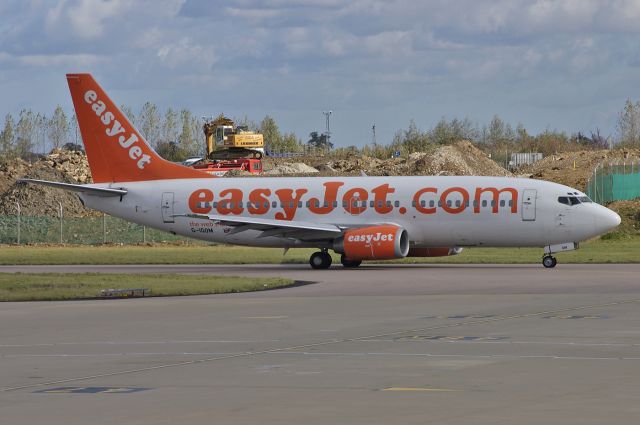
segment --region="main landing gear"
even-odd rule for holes
[[[543,255],[542,263],[545,268],[553,268],[556,266],[557,262],[556,258],[550,255],[545,255],[544,257]]]
[[[362,261],[360,260],[351,260],[347,258],[344,254],[342,254],[340,259],[342,264],[345,268],[355,268],[361,265]]]
[[[331,266],[332,262],[332,258],[327,249],[323,250],[318,252],[313,253],[310,258],[309,262],[310,266],[314,269],[327,269]]]

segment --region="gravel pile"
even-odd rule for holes
[[[529,177],[556,182],[581,190],[585,190],[587,182],[596,166],[602,163],[622,163],[640,162],[640,149],[618,149],[614,150],[605,150],[566,152],[549,156],[531,165],[522,167],[519,171],[519,174]]]
[[[63,207],[64,215],[70,217],[95,216],[97,213],[84,208],[76,195],[70,192],[49,187],[33,185],[24,185],[16,183],[17,179],[23,178],[38,179],[80,184],[91,183],[91,177],[85,154],[78,152],[57,150],[32,165],[20,160],[11,160],[0,167],[0,215],[16,215],[16,203],[20,203],[22,215],[41,216],[57,216],[60,202]]]

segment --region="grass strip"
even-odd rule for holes
[[[143,246],[6,246],[0,246],[0,265],[41,265],[94,264],[99,265],[122,264],[255,264],[306,263],[314,249],[292,249],[283,257],[283,249],[259,248],[217,245],[211,246],[173,246],[169,245]],[[616,239],[596,240],[581,244],[581,249],[571,252],[556,254],[560,263],[640,263],[640,236]],[[539,248],[466,248],[461,255],[449,257],[431,258],[410,258],[394,261],[408,263],[456,263],[479,264],[484,263],[513,264],[536,263],[540,261],[543,250]],[[339,255],[333,254],[334,262],[339,264]]]
[[[146,288],[151,290],[150,296],[180,296],[229,293],[267,290],[294,285],[294,280],[281,278],[255,278],[231,276],[190,275],[168,274],[110,274],[88,273],[83,274],[69,273],[0,273],[0,301],[43,301],[100,298],[101,290],[106,289],[123,289]]]

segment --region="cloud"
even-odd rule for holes
[[[393,112],[403,123],[412,117],[425,129],[442,115],[470,116],[481,121],[485,115],[518,113],[533,126],[560,128],[590,125],[597,108],[581,117],[547,113],[541,108],[572,101],[578,92],[583,100],[602,95],[613,105],[617,96],[640,97],[633,92],[640,82],[637,71],[640,55],[640,0],[430,0],[417,2],[412,0],[184,0],[45,0],[0,2],[0,57],[4,97],[11,100],[14,87],[29,91],[28,81],[49,81],[71,69],[81,69],[97,74],[134,103],[154,99],[160,103],[178,102],[211,113],[210,108],[236,109],[239,115],[280,111],[281,128],[296,130],[301,136],[316,128],[314,119],[301,117],[302,112],[330,107],[336,110],[336,132],[340,131],[340,111],[369,111],[371,118],[393,104]],[[58,99],[47,98],[41,86],[36,102],[60,103]],[[356,118],[341,131],[360,125]],[[7,99],[0,110],[12,110]],[[384,125],[380,125],[380,140],[384,140]],[[550,97],[545,104],[540,93]]]

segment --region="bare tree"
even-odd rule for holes
[[[33,111],[24,109],[20,113],[18,123],[16,127],[15,150],[17,155],[23,158],[30,158],[30,154],[32,153],[36,130],[36,117]]]
[[[619,115],[617,125],[618,138],[620,143],[632,145],[640,143],[640,100],[635,104],[628,98],[623,109]]]
[[[179,114],[171,108],[168,108],[165,114],[164,119],[162,125],[162,133],[161,137],[162,141],[167,142],[176,142],[178,139],[178,128]]]
[[[14,120],[11,114],[7,114],[5,118],[5,122],[4,127],[0,135],[0,152],[4,158],[11,157],[14,153],[14,147],[15,129],[16,125]]]
[[[70,124],[64,111],[59,104],[55,109],[53,115],[47,122],[46,126],[47,130],[47,134],[50,140],[54,149],[58,149],[69,141],[69,136]]]
[[[146,141],[153,146],[156,146],[160,139],[161,123],[161,119],[156,105],[150,102],[145,102],[138,117],[139,123],[139,129]]]

